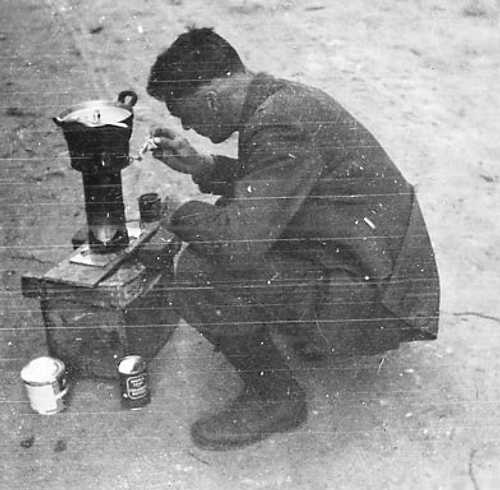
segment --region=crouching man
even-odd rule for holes
[[[147,90],[150,95],[164,102],[171,114],[181,119],[184,129],[191,128],[218,144],[238,132],[238,158],[200,154],[184,137],[167,128],[155,129],[153,156],[179,172],[190,174],[202,192],[221,196],[214,205],[194,200],[185,203],[174,212],[168,228],[188,245],[177,262],[176,281],[180,314],[226,356],[242,377],[245,390],[224,410],[194,423],[191,433],[196,445],[206,449],[224,449],[247,445],[271,434],[296,428],[307,418],[305,395],[270,337],[272,328],[294,335],[299,353],[334,354],[373,354],[398,347],[400,342],[435,339],[438,331],[439,285],[434,255],[414,191],[374,137],[328,94],[314,88],[248,70],[230,44],[210,29],[190,29],[159,55],[151,69]]]

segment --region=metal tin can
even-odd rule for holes
[[[161,217],[162,208],[161,199],[158,193],[147,193],[142,195],[138,199],[139,209],[140,215],[140,219],[142,223],[149,223],[154,221],[158,221]]]
[[[68,384],[65,374],[65,366],[63,362],[57,359],[47,356],[42,356],[32,360],[22,369],[20,374],[25,386],[29,401],[32,409],[42,415],[51,415],[60,412],[66,408],[65,403],[65,397],[68,391]]]
[[[119,361],[118,369],[120,380],[121,396],[122,406],[129,409],[139,409],[146,405],[150,402],[149,377],[146,362],[141,356],[135,355],[128,355]]]

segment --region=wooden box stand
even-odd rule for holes
[[[23,295],[39,298],[46,331],[49,355],[61,359],[72,374],[85,377],[118,378],[117,363],[124,355],[139,354],[149,362],[168,340],[177,326],[178,317],[175,312],[169,286],[173,273],[173,257],[176,251],[171,236],[165,236],[169,232],[160,231],[126,258],[100,281],[95,279],[102,271],[87,265],[73,264],[67,259],[41,277],[27,275],[23,277]]]

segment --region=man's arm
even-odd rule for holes
[[[153,146],[151,147],[153,157],[161,161],[174,170],[191,175],[195,183],[199,185],[201,192],[211,193],[228,197],[232,196],[232,183],[242,170],[239,160],[220,155],[211,155],[199,153],[184,136],[169,128],[160,127],[151,129],[151,134]]]
[[[212,155],[212,165],[207,165],[198,172],[192,174],[193,181],[198,185],[201,192],[225,196],[232,196],[233,183],[242,170],[239,160],[221,155]]]
[[[323,162],[319,153],[315,149],[309,133],[305,132],[299,124],[274,125],[264,125],[254,130],[248,139],[248,153],[241,162],[245,169],[245,176],[233,183],[234,197],[227,200],[225,206],[215,206],[197,201],[191,201],[183,205],[174,213],[169,229],[185,241],[191,243],[192,247],[201,254],[212,257],[226,267],[240,269],[255,267],[264,254],[274,245],[290,221],[299,209],[320,177],[323,170]]]

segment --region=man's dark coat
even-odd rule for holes
[[[215,205],[194,201],[184,204],[174,214],[169,227],[199,253],[229,269],[252,269],[270,249],[310,260],[327,270],[343,266],[377,285],[381,303],[397,317],[411,326],[407,340],[435,338],[438,330],[439,282],[433,251],[413,189],[372,135],[331,97],[319,90],[299,84],[277,79],[265,74],[257,74],[249,87],[239,132],[239,151],[237,160],[222,156],[215,156],[216,166],[212,172],[193,176],[201,191],[222,196]]]

